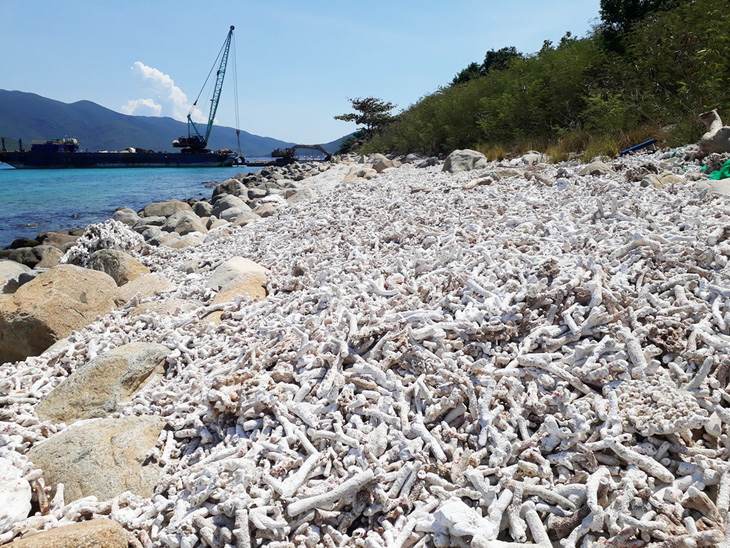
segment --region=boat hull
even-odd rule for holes
[[[76,168],[131,168],[140,167],[144,168],[159,167],[225,167],[234,165],[234,158],[227,154],[206,153],[202,154],[167,153],[95,152],[46,152],[15,151],[13,152],[0,152],[0,161],[19,169],[53,169]]]

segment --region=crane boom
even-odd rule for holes
[[[231,26],[222,48],[220,56],[221,61],[216,74],[216,80],[209,114],[204,136],[200,131],[191,116],[197,103],[197,98],[187,116],[188,128],[188,137],[181,137],[173,142],[173,147],[182,147],[184,152],[205,152],[219,102],[226,70],[231,41],[235,27]]]

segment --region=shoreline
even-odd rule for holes
[[[182,199],[176,198],[171,199],[188,204],[192,206],[199,202],[210,203],[215,187],[226,181],[230,181],[237,178],[250,186],[259,187],[269,184],[271,188],[256,193],[255,197],[242,196],[248,205],[247,211],[252,209],[259,205],[260,199],[284,189],[274,187],[273,180],[265,174],[272,174],[293,184],[318,171],[315,164],[301,164],[297,163],[294,169],[288,169],[284,166],[272,166],[262,169],[236,173],[234,170],[230,170],[230,177],[223,181],[209,181],[201,183],[201,196],[203,190],[208,190],[209,195],[201,198],[191,197]],[[38,247],[42,245],[50,245],[64,252],[73,244],[74,239],[82,235],[87,225],[77,226],[69,229],[47,230],[39,232],[33,237],[17,237],[0,249],[0,260],[13,257],[20,262],[19,257],[29,255],[33,247]],[[124,223],[129,221],[129,215],[119,217],[116,212],[123,209],[128,215],[132,210],[121,205],[109,218],[121,217]],[[142,212],[151,202],[138,209],[135,213]],[[32,259],[28,266],[34,267]],[[241,188],[238,192],[245,192]],[[286,179],[287,174],[291,179]],[[207,227],[202,232],[207,232]]]
[[[685,521],[673,521],[672,536],[695,541],[724,539],[723,525],[713,513],[687,510],[705,500],[727,512],[714,487],[725,473],[730,429],[724,405],[709,398],[724,387],[730,305],[725,284],[730,276],[730,201],[701,176],[698,163],[661,152],[581,165],[540,163],[539,157],[492,164],[472,154],[446,159],[454,173],[442,171],[445,165],[388,167],[386,160],[338,165],[302,182],[311,195],[241,229],[214,228],[206,242],[190,247],[137,246],[140,235],[112,222],[82,240],[73,255],[83,263],[101,246],[118,246],[150,271],[170,284],[147,294],[138,290],[113,311],[77,330],[39,356],[0,366],[0,386],[11,387],[4,405],[12,427],[0,452],[37,493],[39,469],[40,448],[66,435],[80,435],[109,421],[159,420],[161,426],[141,450],[156,473],[151,492],[56,501],[43,516],[19,517],[8,531],[0,531],[0,544],[31,528],[55,528],[93,518],[116,522],[139,543],[175,547],[203,541],[216,544],[289,542],[371,546],[526,542],[555,537],[617,539],[610,523],[627,523],[654,503],[653,524],[670,519],[666,496],[679,500],[692,523],[701,515],[707,528],[699,533]],[[153,345],[165,354],[164,371],[110,412],[74,425],[38,418],[38,409],[63,382],[115,350],[132,344]],[[245,269],[232,294],[225,290],[235,268]],[[579,526],[592,513],[597,520],[593,532]],[[659,543],[665,529],[657,527],[646,533]],[[603,504],[586,505],[600,491]]]

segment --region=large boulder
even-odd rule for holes
[[[0,260],[0,293],[9,293],[15,291],[21,285],[20,282],[21,275],[29,273],[33,271],[27,266],[11,260]]]
[[[0,533],[7,531],[17,522],[27,518],[31,510],[31,488],[27,480],[24,479],[21,471],[8,459],[0,457]]]
[[[38,240],[30,238],[16,238],[8,247],[8,249],[12,250],[27,247],[34,247],[41,244]]]
[[[211,214],[221,218],[225,218],[220,214],[229,209],[234,208],[244,211],[250,211],[251,209],[249,205],[242,199],[236,196],[230,195],[221,195],[214,200]]]
[[[160,467],[146,458],[147,452],[155,446],[165,421],[161,416],[129,416],[120,418],[88,420],[70,427],[32,448],[27,455],[36,467],[43,470],[45,483],[55,488],[60,482],[64,484],[64,498],[67,503],[92,494],[100,500],[108,500],[128,490],[143,497],[151,497],[159,477]]]
[[[283,195],[289,204],[294,204],[299,203],[311,200],[317,196],[316,192],[314,192],[311,188],[307,187],[303,187],[298,189],[287,189]]]
[[[179,211],[192,211],[191,207],[188,203],[177,200],[169,200],[169,201],[153,203],[148,205],[142,209],[141,213],[143,217],[159,216],[168,217]]]
[[[126,225],[131,227],[140,221],[140,218],[136,211],[130,208],[125,208],[124,207],[116,209],[112,217],[113,219]]]
[[[251,213],[250,208],[244,209],[237,207],[231,207],[219,212],[217,215],[217,217],[224,220],[228,222],[232,222],[242,214],[247,213]]]
[[[484,169],[488,167],[488,162],[485,155],[476,151],[468,149],[462,150],[455,150],[447,157],[444,163],[443,171],[453,173],[475,170],[480,169]]]
[[[353,165],[350,169],[345,177],[344,177],[342,182],[347,182],[355,180],[360,178],[370,180],[377,176],[378,172],[372,168],[368,163],[364,165]]]
[[[212,214],[212,206],[210,203],[203,201],[197,201],[193,206],[193,212],[200,217],[210,217]]]
[[[116,301],[120,306],[125,304],[132,299],[135,295],[141,300],[151,296],[157,295],[174,287],[172,283],[164,276],[160,274],[150,273],[139,277],[120,287],[115,298]]]
[[[129,548],[129,535],[119,522],[109,519],[93,519],[88,521],[82,521],[40,532],[10,543],[6,548]]]
[[[69,248],[76,243],[79,238],[79,235],[72,235],[67,232],[50,231],[38,234],[36,238],[41,244],[55,247],[65,252]]]
[[[103,249],[93,253],[90,257],[88,263],[88,268],[106,273],[113,278],[117,285],[121,286],[139,277],[150,273],[150,270],[134,257],[122,251],[113,249]]]
[[[30,268],[51,268],[57,265],[63,256],[63,252],[55,246],[47,245],[39,245],[34,247],[28,247],[15,249],[10,252],[9,259],[29,267]]]
[[[246,193],[246,187],[236,178],[231,178],[215,186],[212,195],[213,197],[217,196],[221,194],[227,194],[237,196],[239,196]]]
[[[102,354],[77,369],[39,403],[35,411],[40,419],[46,421],[71,423],[78,419],[103,418],[118,410],[119,404],[127,402],[149,382],[161,376],[164,372],[165,359],[171,350],[161,344],[137,342],[124,345]]]
[[[230,221],[233,226],[245,226],[249,224],[253,223],[261,219],[257,214],[252,211],[243,211],[238,214],[232,221]]]
[[[239,288],[248,287],[245,293],[255,298],[263,298],[267,295],[264,286],[269,270],[262,266],[250,260],[243,257],[233,257],[220,265],[214,270],[207,282],[206,286],[218,291],[225,291],[234,288]]]
[[[279,208],[273,203],[261,203],[255,208],[253,209],[253,213],[257,215],[262,218],[269,217],[275,215],[279,212]]]
[[[223,263],[216,268],[207,282],[207,286],[216,289],[218,293],[211,304],[219,304],[231,301],[240,295],[248,296],[255,300],[260,300],[265,298],[267,294],[265,286],[269,270],[258,264],[242,257],[235,257]],[[218,311],[210,314],[203,319],[208,322],[219,323],[223,312]]]
[[[207,228],[198,215],[191,211],[181,211],[170,216],[162,227],[162,231],[175,232],[182,236],[194,232],[207,233]]]
[[[183,236],[177,235],[177,237],[171,240],[165,241],[162,245],[175,249],[181,249],[189,247],[194,247],[200,245],[204,242],[206,237],[204,234],[197,232],[191,232]],[[171,234],[177,234],[176,232]]]
[[[60,265],[41,274],[21,287],[10,297],[0,301],[0,363],[19,360],[40,354],[58,340],[63,338],[75,330],[83,328],[99,316],[107,314],[114,306],[117,287],[113,279],[105,273],[70,265]]]

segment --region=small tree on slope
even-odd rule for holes
[[[384,101],[373,97],[348,99],[351,103],[353,108],[356,112],[334,116],[336,120],[351,121],[363,126],[367,139],[371,138],[375,133],[391,122],[395,118],[389,113],[396,107],[393,103]]]

